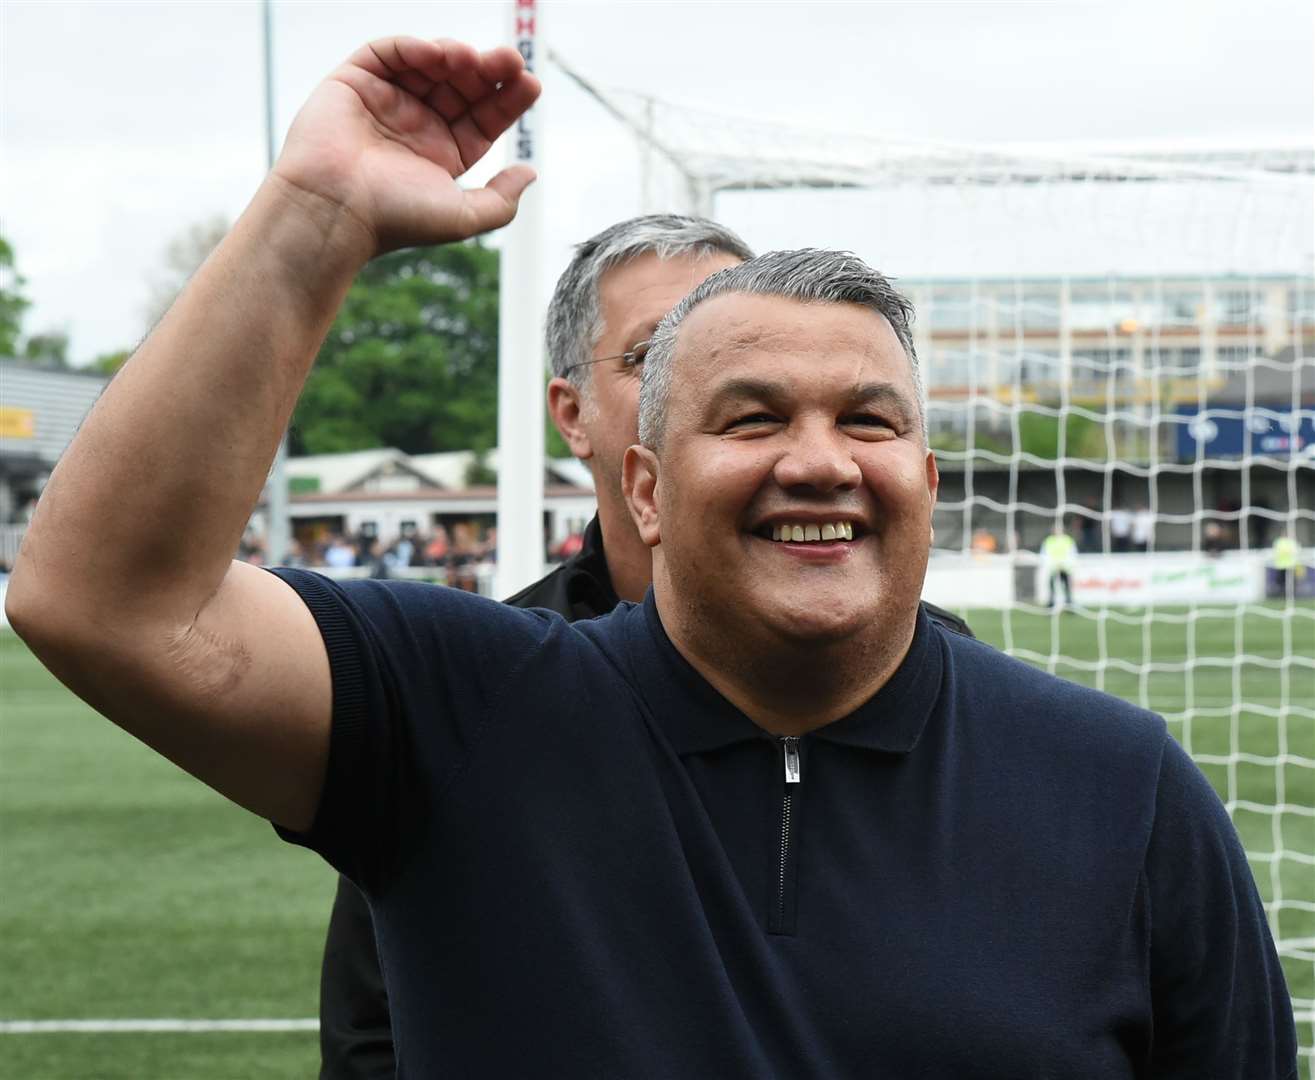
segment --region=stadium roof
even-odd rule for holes
[[[0,360],[0,458],[12,463],[21,462],[42,469],[52,468],[71,440],[108,381],[107,376],[77,371],[53,370],[11,360]]]
[[[383,447],[357,451],[288,458],[285,470],[292,490],[296,494],[362,492],[399,493],[424,489],[463,490],[468,487],[466,478],[470,468],[481,457],[475,451],[466,450],[410,455],[399,449]],[[574,458],[546,460],[545,465],[545,483],[592,489],[592,476],[587,467]],[[483,455],[483,464],[496,472],[499,452],[495,448]]]

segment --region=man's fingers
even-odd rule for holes
[[[492,140],[484,136],[470,114],[465,114],[449,123],[449,131],[455,143],[463,168],[468,169],[482,158],[491,145]]]
[[[534,170],[527,165],[517,164],[503,170],[493,177],[484,188],[464,192],[463,223],[463,235],[470,236],[478,235],[506,225],[514,218],[521,197],[526,189],[536,178]]]
[[[445,120],[450,123],[466,113],[469,108],[469,103],[447,81],[436,83],[425,98],[425,102]]]
[[[354,52],[348,59],[348,63],[359,67],[380,78],[392,79],[402,72],[410,70],[418,70],[428,74],[436,68],[441,69],[440,77],[446,77],[446,50],[437,43],[409,37],[394,37],[374,40]],[[473,59],[478,62],[478,55]]]
[[[513,78],[504,82],[493,96],[471,105],[471,116],[485,138],[492,142],[517,120],[537,99],[541,91],[541,84],[534,75],[526,71],[521,71]]]
[[[541,90],[538,80],[527,71],[519,51],[504,45],[480,54],[468,44],[448,39],[429,41],[408,37],[376,39],[355,52],[348,62],[382,81],[404,89],[450,123],[469,112],[482,135],[492,142],[532,104]],[[373,105],[396,101],[380,86],[371,97]],[[367,80],[346,80],[363,85]],[[462,153],[467,163],[473,159]]]
[[[488,98],[472,104],[466,112],[449,119],[449,128],[463,163],[468,169],[486,153],[490,145],[520,117],[538,97],[540,86],[534,75],[521,71],[511,83],[504,85]],[[440,96],[436,92],[430,95],[430,101]]]
[[[524,69],[524,60],[517,50],[509,46],[500,46],[479,55],[479,71],[484,80],[491,84],[500,84],[512,79]]]

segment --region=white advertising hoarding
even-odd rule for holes
[[[1079,556],[1076,570],[1072,576],[1074,602],[1079,606],[1096,607],[1112,605],[1142,606],[1153,604],[1251,603],[1260,601],[1264,594],[1264,554],[1235,552],[1216,557],[1200,554],[1182,553]],[[1042,565],[1038,570],[1036,598],[1042,603],[1048,598],[1047,572]]]

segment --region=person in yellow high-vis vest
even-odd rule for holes
[[[1276,584],[1278,596],[1285,597],[1289,595],[1289,580],[1295,589],[1296,580],[1303,574],[1305,569],[1300,560],[1301,550],[1291,528],[1287,532],[1276,538],[1271,548],[1271,562],[1276,571]]]
[[[1048,606],[1052,609],[1058,606],[1058,592],[1057,583],[1063,587],[1066,607],[1072,607],[1073,601],[1071,575],[1076,568],[1077,554],[1077,546],[1072,536],[1068,534],[1061,523],[1057,523],[1051,535],[1044,540],[1042,546],[1042,554],[1047,570],[1049,594]]]

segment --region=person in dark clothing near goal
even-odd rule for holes
[[[387,986],[400,1076],[909,1077],[1285,1080],[1297,1072],[1293,1014],[1261,900],[1224,806],[1157,716],[1045,673],[932,622],[921,602],[938,480],[907,302],[884,277],[847,252],[778,251],[714,273],[662,318],[643,363],[637,443],[621,458],[624,502],[653,563],[645,601],[579,622],[410,581],[335,581],[298,568],[269,571],[231,560],[308,371],[353,278],[370,258],[390,248],[461,240],[506,224],[533,172],[516,165],[469,192],[455,182],[537,98],[538,84],[515,51],[393,37],[360,49],[314,90],[248,210],[94,407],[46,487],[8,585],[9,622],[57,677],[119,725],[352,878],[368,896]]]
[[[689,291],[714,272],[752,257],[752,251],[733,231],[704,218],[654,213],[622,221],[581,243],[559,280],[547,312],[545,345],[554,376],[547,390],[550,415],[573,452],[591,468],[598,497],[598,512],[585,531],[583,548],[550,574],[505,601],[516,607],[549,609],[572,621],[606,615],[622,600],[639,602],[651,583],[651,557],[631,521],[620,490],[621,461],[626,448],[637,440],[638,391],[645,344],[663,315]],[[368,904],[355,884],[341,876],[331,916],[321,975],[320,1036],[323,1080],[380,1080],[393,1076],[396,1067],[388,1005]],[[951,613],[925,603],[930,619],[970,637],[968,625]]]

